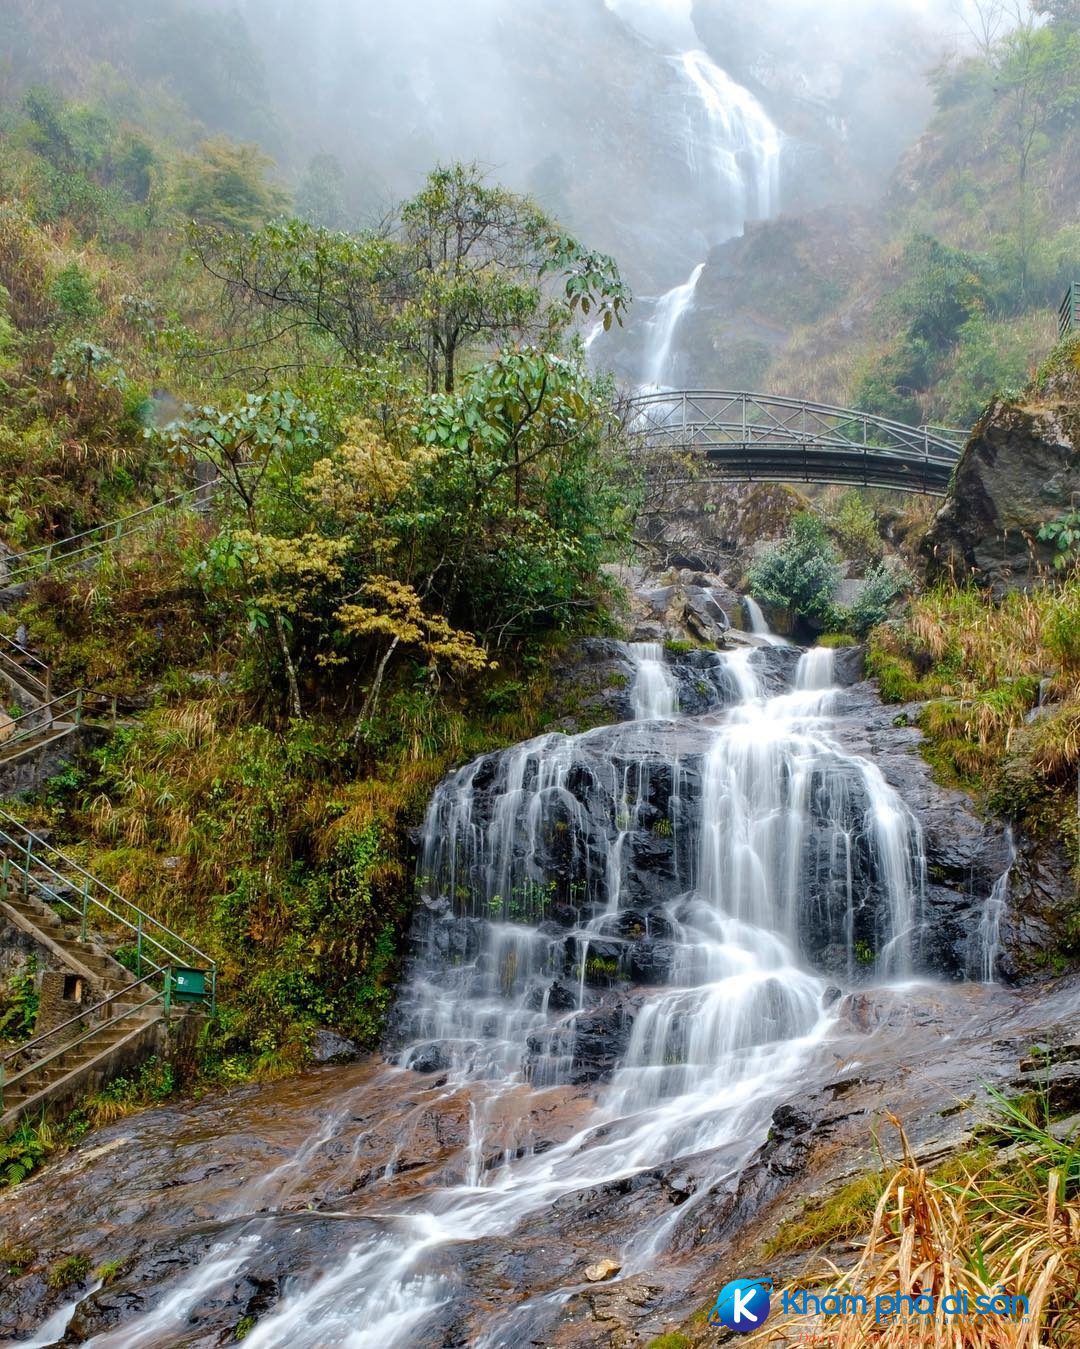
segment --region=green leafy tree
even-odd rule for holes
[[[337,157],[327,154],[320,154],[312,157],[296,192],[296,209],[299,217],[310,224],[329,230],[343,230],[347,224],[347,214],[345,200],[345,176]]]
[[[529,200],[484,182],[475,167],[458,165],[431,173],[422,192],[401,207],[399,225],[347,236],[299,221],[275,222],[251,236],[210,225],[192,231],[193,250],[210,272],[225,283],[232,302],[260,318],[266,336],[325,339],[356,368],[367,367],[375,356],[397,349],[419,364],[430,392],[454,390],[463,353],[482,355],[506,343],[529,341],[547,350],[554,347],[576,311],[601,314],[606,324],[620,320],[630,299],[614,262],[564,234]],[[560,293],[551,295],[552,280]]]
[[[210,461],[240,507],[249,543],[264,533],[263,499],[269,484],[288,483],[299,462],[307,462],[321,437],[315,415],[288,391],[276,391],[267,395],[250,395],[235,408],[221,410],[213,406],[187,407],[183,418],[169,424],[160,435],[175,457],[187,463],[197,460]],[[299,685],[286,631],[287,604],[276,602],[270,605],[270,620],[286,674],[290,712],[296,717],[303,716]],[[255,590],[254,568],[245,568],[242,548],[225,554],[224,565],[232,568],[251,594]]]
[[[905,565],[897,559],[891,558],[876,564],[867,570],[862,587],[853,603],[838,618],[841,627],[860,636],[866,636],[871,629],[884,622],[894,601],[913,586],[915,580]]]
[[[274,163],[254,145],[239,145],[222,138],[213,138],[202,143],[195,154],[183,157],[176,170],[170,193],[172,206],[188,220],[225,229],[247,232],[256,230],[272,217],[281,214],[288,206],[288,196],[268,179]]]

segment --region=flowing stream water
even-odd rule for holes
[[[766,1134],[772,1110],[820,1066],[834,1023],[827,978],[807,952],[823,939],[853,977],[871,949],[879,981],[908,978],[926,884],[920,825],[871,762],[844,751],[832,736],[833,653],[819,650],[795,657],[751,649],[702,655],[692,674],[696,697],[706,688],[708,711],[691,717],[679,712],[681,684],[658,644],[625,648],[635,674],[628,692],[634,719],[574,736],[549,734],[467,765],[443,782],[430,804],[423,833],[416,957],[397,1010],[402,1066],[439,1066],[449,1091],[472,1091],[471,1158],[465,1182],[423,1192],[371,1215],[372,1233],[317,1277],[299,1280],[245,1338],[251,1349],[425,1345],[433,1317],[463,1293],[443,1255],[462,1244],[511,1233],[564,1195],[679,1158],[707,1154],[711,1184],[737,1171]],[[565,1083],[596,1081],[594,1107],[570,1138],[537,1153],[522,1136],[492,1161],[494,1107],[507,1092],[542,1094]],[[236,1275],[260,1243],[258,1219],[173,1285],[154,1310],[91,1342],[99,1348],[169,1344],[194,1296]],[[560,1287],[489,1318],[476,1344],[492,1348],[530,1342],[573,1290]],[[646,1268],[664,1250],[673,1217],[622,1239],[622,1275]],[[587,1050],[598,1020],[624,1034],[607,1072],[598,1071]],[[763,672],[782,655],[790,672],[784,691],[767,693]],[[284,1180],[272,1175],[254,1183],[268,1194]],[[619,1002],[628,977],[635,982],[633,1005]]]

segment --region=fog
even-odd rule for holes
[[[313,154],[333,155],[345,175],[348,223],[359,223],[414,189],[435,161],[475,159],[507,185],[526,191],[590,244],[615,254],[639,298],[634,321],[641,345],[632,362],[645,383],[664,379],[663,350],[695,293],[688,281],[717,245],[740,234],[751,221],[835,203],[874,200],[930,115],[928,71],[971,38],[956,0],[651,0],[256,0],[239,1],[264,63],[278,120],[276,152],[298,178]]]

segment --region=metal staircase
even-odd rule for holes
[[[61,1097],[69,1099],[82,1083],[107,1076],[107,1066],[119,1047],[128,1045],[136,1059],[155,1051],[160,1038],[147,1033],[167,1025],[175,1010],[216,1011],[216,962],[4,811],[0,809],[0,913],[37,942],[85,984],[88,994],[77,1013],[0,1057],[0,1136],[11,1129],[25,1113],[44,1109]]]
[[[216,1004],[216,965],[208,956],[0,808],[0,915],[52,957],[51,964],[71,973],[74,1014],[0,1056],[0,1138],[25,1116],[61,1106],[106,1080],[122,1066],[163,1050],[173,1010],[214,1012]],[[79,689],[52,698],[50,672],[42,662],[6,637],[0,640],[0,668],[28,710],[6,723],[0,744],[0,768],[65,738],[79,729],[87,712],[116,719],[116,701]]]

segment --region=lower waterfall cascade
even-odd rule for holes
[[[869,758],[849,752],[833,734],[835,710],[847,692],[836,685],[836,652],[775,644],[764,634],[726,651],[666,652],[659,643],[625,645],[627,720],[576,734],[550,733],[469,763],[448,776],[433,795],[422,830],[413,954],[393,1018],[393,1074],[428,1075],[437,1102],[470,1092],[468,1154],[454,1183],[404,1195],[365,1214],[365,1236],[322,1270],[287,1282],[280,1300],[245,1336],[253,1349],[339,1345],[377,1349],[433,1343],[431,1328],[463,1295],[454,1256],[479,1239],[507,1238],[567,1196],[682,1159],[697,1158],[709,1180],[664,1219],[628,1235],[617,1252],[621,1278],[650,1268],[711,1189],[736,1176],[765,1138],[774,1109],[794,1097],[828,1057],[843,990],[871,984],[907,986],[920,976],[919,952],[929,886],[921,822]],[[102,1349],[169,1344],[188,1307],[256,1260],[266,1229],[255,1199],[280,1187],[276,1172],[247,1183],[244,1226],[171,1284],[153,1309],[85,1342]],[[483,1349],[528,1343],[553,1325],[575,1284],[513,1298],[468,1340]],[[521,1103],[572,1088],[592,1094],[587,1111],[564,1140],[536,1149]],[[310,1142],[312,1153],[348,1127],[345,1101]],[[981,907],[985,943],[996,942],[1001,893]]]

